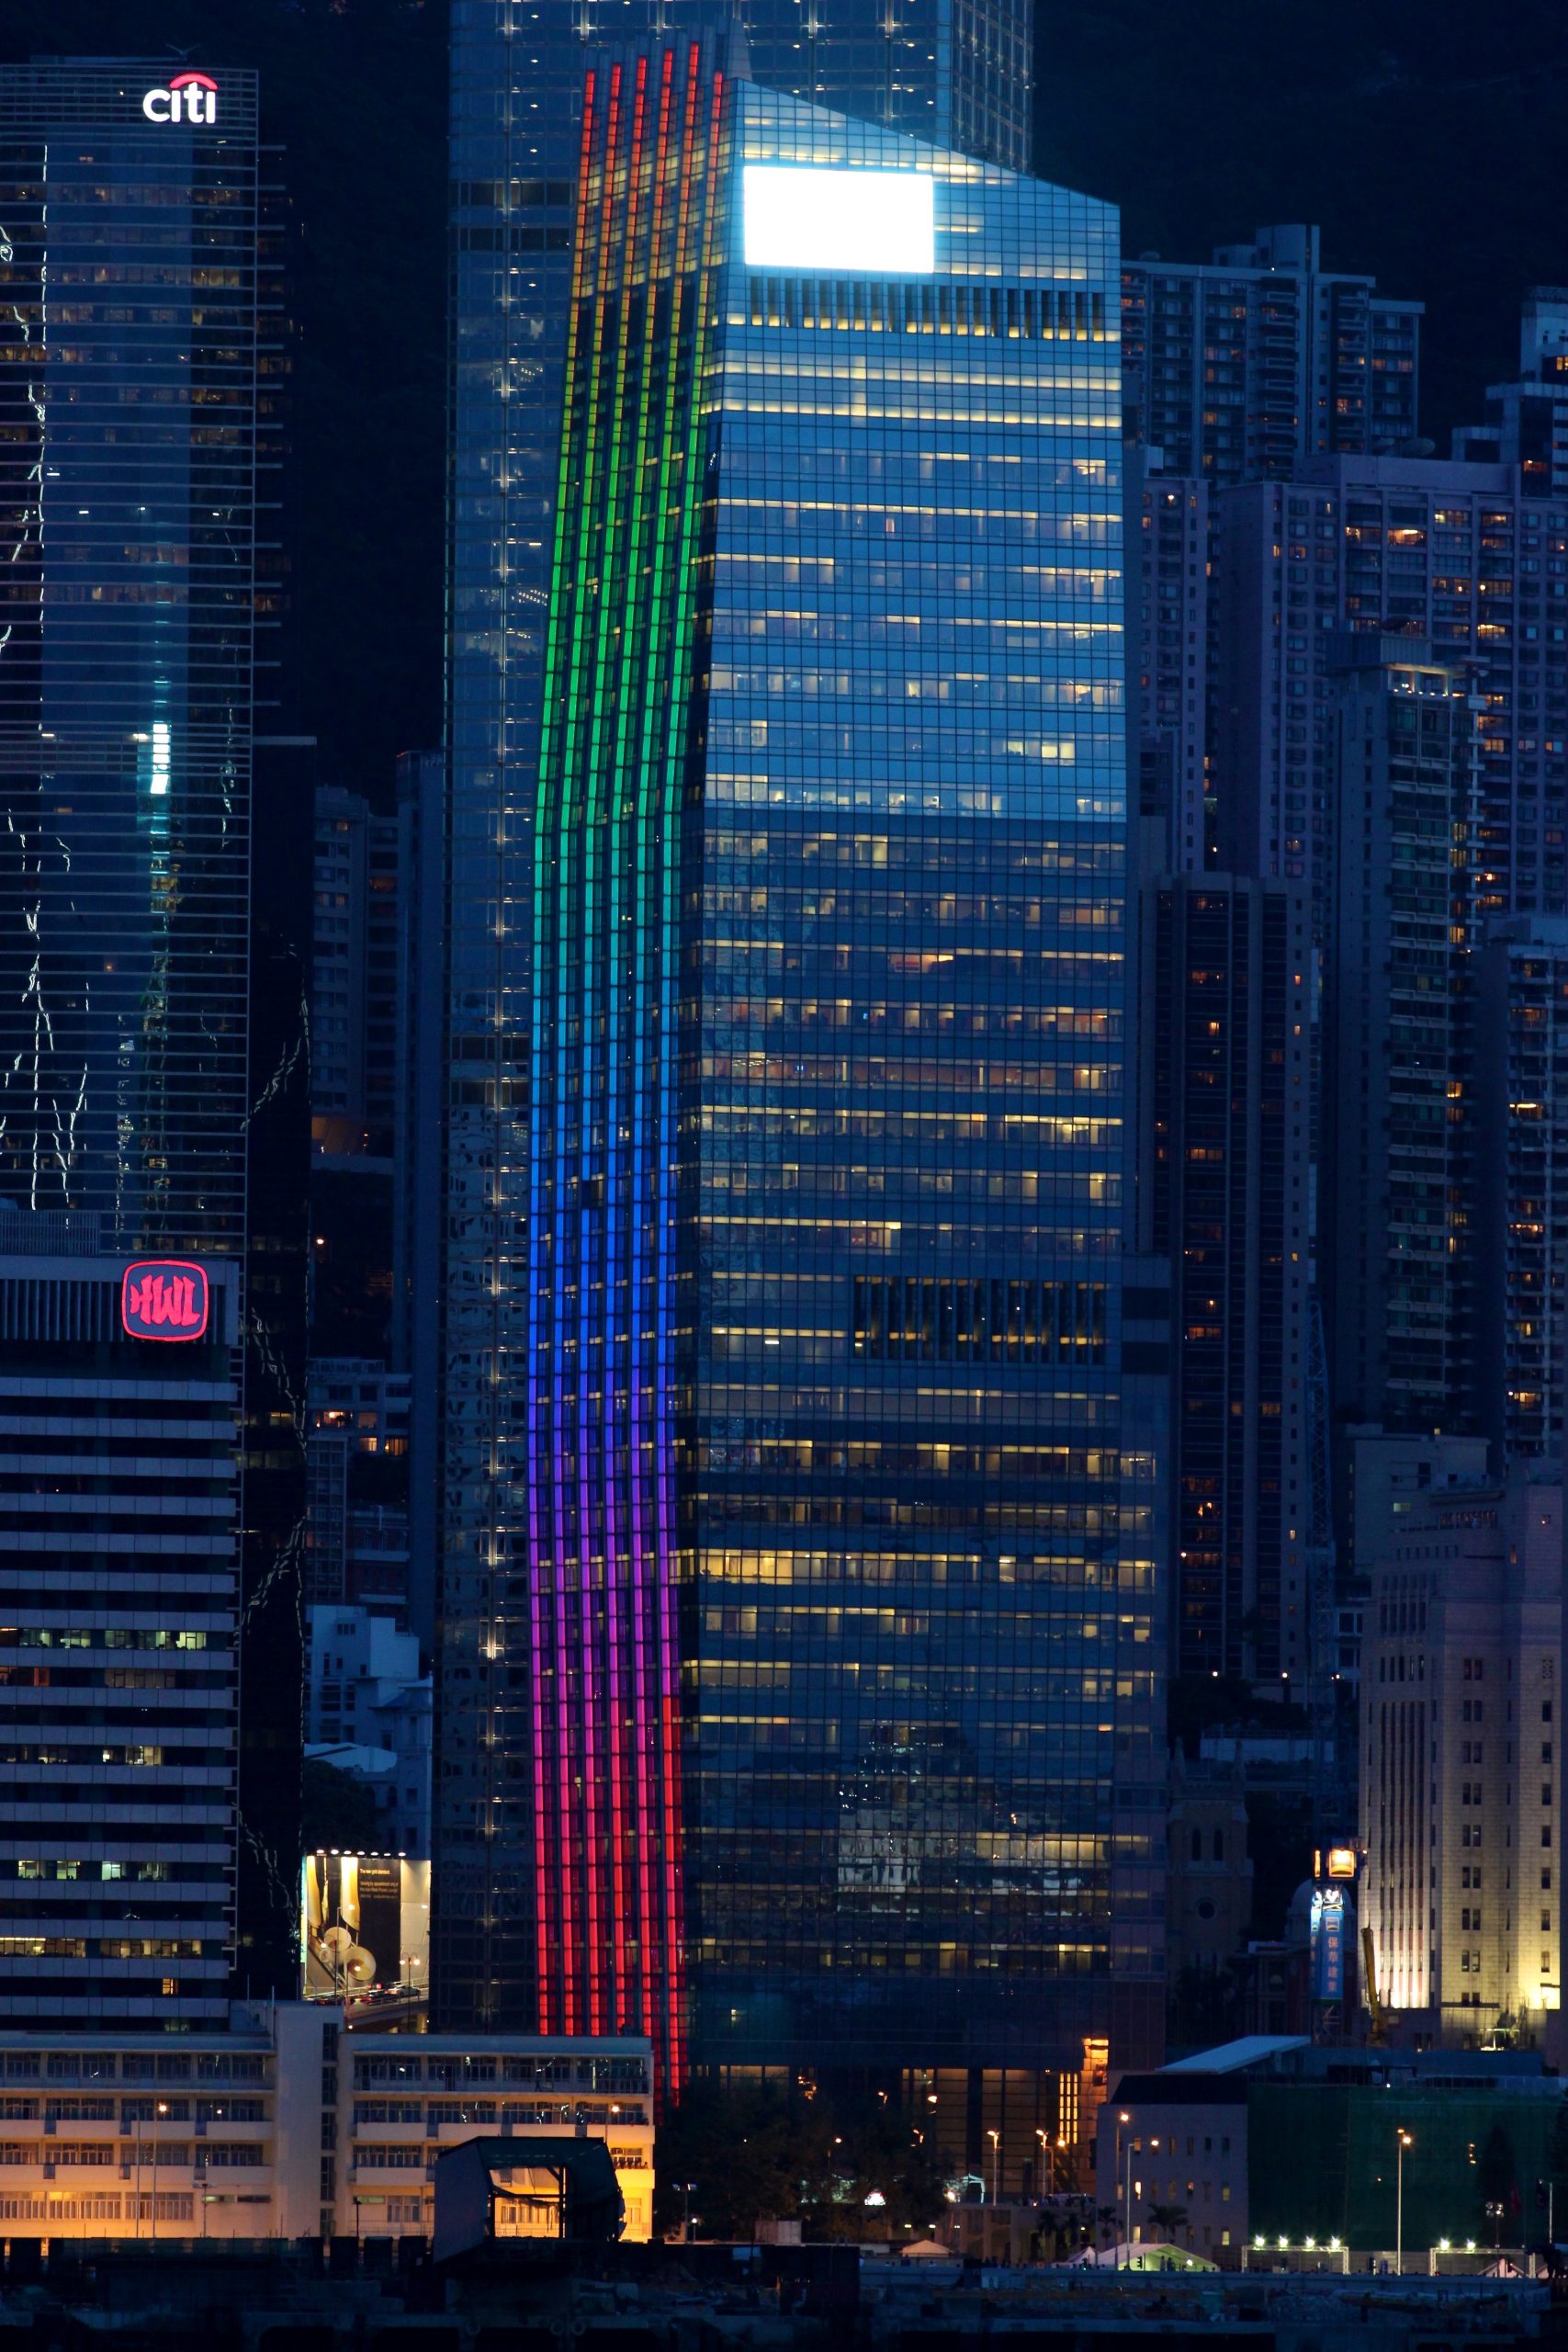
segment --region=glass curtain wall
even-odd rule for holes
[[[1105,2032],[1115,1986],[1150,1979],[1155,1677],[1152,1462],[1129,1441],[1121,1372],[1123,796],[1116,216],[1097,203],[738,81],[718,46],[673,41],[594,73],[587,86],[535,835],[527,1637],[536,1985],[548,2030],[651,2030],[669,2082],[699,2065],[1081,2066],[1084,2037]],[[911,232],[879,252],[883,194]]]
[[[533,2027],[538,2011],[531,1840],[534,1777],[526,1719],[531,1606],[523,1479],[526,1465],[527,1245],[532,831],[585,69],[604,45],[651,39],[662,27],[716,19],[690,0],[454,0],[452,61],[451,500],[448,635],[446,1080],[440,1339],[416,1363],[415,1419],[440,1430],[437,1702],[445,1767],[437,1795],[433,1978],[437,2012],[448,2025]],[[749,0],[742,15],[758,78],[871,120],[917,131],[1016,168],[1028,161],[1031,0]]]
[[[0,595],[0,1190],[21,1207],[96,1212],[107,1247],[238,1250],[243,1230],[249,797],[253,678],[257,205],[254,77],[225,74],[209,121],[149,120],[142,99],[169,69],[61,62],[0,74],[0,542],[5,584]]]

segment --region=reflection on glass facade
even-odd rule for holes
[[[1116,218],[1103,206],[730,78],[717,54],[678,40],[588,77],[535,828],[527,1381],[506,1385],[530,1515],[487,1639],[519,1692],[510,1710],[447,1716],[444,1769],[493,1740],[530,1803],[520,1837],[536,1894],[531,1973],[547,2030],[651,2030],[669,2079],[695,2064],[1071,2068],[1110,2020],[1114,1970],[1133,1995],[1150,1979],[1154,1704],[1152,1463],[1126,1440],[1120,1374],[1123,798]],[[759,272],[745,266],[741,181],[746,162],[931,176],[936,262],[929,276]]]
[[[90,1617],[130,1639],[124,1611],[156,1584],[183,1628],[230,1646],[244,1623],[238,1733],[233,1691],[191,1717],[206,1745],[149,1747],[172,1774],[204,1768],[181,1873],[208,1883],[203,1924],[163,1956],[200,1964],[160,1970],[137,1996],[166,2002],[198,1979],[209,2016],[221,2010],[228,1963],[250,1992],[286,1988],[296,1946],[292,1861],[299,1841],[299,1592],[306,1053],[298,1023],[298,918],[309,906],[308,869],[288,878],[299,828],[264,787],[265,829],[251,834],[255,643],[277,600],[258,586],[257,499],[266,500],[281,369],[276,239],[263,232],[254,74],[183,65],[162,61],[48,61],[0,70],[0,1201],[15,1207],[0,1240],[6,1267],[65,1242],[110,1259],[228,1260],[221,1422],[180,1446],[211,1510],[175,1493],[140,1532],[133,1513],[81,1500],[117,1495],[133,1471],[114,1425],[136,1402],[107,1377],[99,1422],[24,1432],[74,1511],[74,1544],[56,1527],[34,1563],[31,1605],[51,1634]],[[121,1690],[169,1679],[133,1663],[81,1671],[96,1687],[47,1704],[51,1758],[93,1735],[169,1830],[147,1760],[130,1755]],[[81,1804],[60,1873],[103,1852],[107,1877],[124,1815],[108,1772]],[[196,1377],[186,1350],[156,1347],[169,1383]],[[140,1598],[108,1532],[134,1534]],[[243,1339],[243,1378],[226,1354]]]
[[[526,1674],[512,1650],[526,1614],[525,1412],[518,1385],[529,1345],[526,1234],[531,846],[547,584],[551,560],[584,67],[601,43],[636,41],[714,12],[678,0],[454,0],[452,55],[452,528],[449,588],[448,1015],[442,1345],[417,1370],[415,1419],[439,1423],[442,1540],[438,1707],[453,1730],[438,1800],[434,1986],[447,2024],[533,2026],[536,2015],[531,1770],[524,1762]],[[1031,0],[749,0],[742,11],[757,80],[1016,168],[1028,163]],[[470,1716],[494,1725],[493,1740],[461,1734]]]
[[[1032,5],[1024,0],[894,0],[873,8],[863,0],[744,0],[739,12],[748,35],[750,73],[760,83],[784,93],[1021,171],[1028,169],[1032,149]]]
[[[243,1228],[249,757],[252,709],[257,210],[254,76],[226,73],[203,121],[171,120],[170,67],[64,63],[10,68],[0,75],[0,1192],[26,1208],[96,1212],[106,1246],[236,1250]]]

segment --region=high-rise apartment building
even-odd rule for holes
[[[306,1468],[301,1580],[305,1605],[363,1603],[406,1625],[410,1603],[409,1455],[411,1405],[409,1374],[390,1369],[397,1314],[398,1196],[403,1182],[395,1148],[403,1114],[401,1081],[409,1029],[403,1000],[406,870],[400,814],[377,810],[364,796],[335,786],[317,787],[313,798],[312,926],[310,990],[311,1153],[310,1165],[310,1354],[305,1386]]]
[[[1140,814],[1158,821],[1150,843],[1155,872],[1202,872],[1205,864],[1210,687],[1210,498],[1204,481],[1170,479],[1148,468],[1147,454],[1131,440],[1125,446],[1127,535],[1127,647],[1129,762],[1136,755]]]
[[[1401,1431],[1462,1428],[1472,1411],[1468,1310],[1473,1273],[1466,1198],[1474,1131],[1466,1025],[1474,805],[1473,717],[1464,672],[1433,659],[1423,640],[1364,634],[1337,638],[1325,770],[1332,796],[1333,889],[1328,900],[1323,1054],[1323,1266],[1330,1384],[1337,1416]]]
[[[1245,483],[1288,481],[1312,457],[1398,449],[1417,433],[1420,304],[1380,298],[1371,277],[1322,271],[1317,229],[1292,224],[1258,230],[1254,243],[1217,249],[1212,265],[1169,265],[1152,255],[1122,266],[1128,546],[1143,537],[1142,598],[1136,561],[1129,571],[1129,741],[1137,745],[1141,775],[1161,794],[1168,822],[1164,870],[1182,872],[1234,864],[1217,852],[1215,811],[1219,675],[1216,603],[1211,593],[1217,492]]]
[[[1173,1283],[1169,1475],[1171,1671],[1303,1680],[1312,1663],[1314,1592],[1306,1359],[1313,1205],[1310,1159],[1311,945],[1303,898],[1284,883],[1215,875],[1160,876],[1143,883],[1140,907],[1139,1246],[1169,1260]]]
[[[315,795],[314,912],[310,991],[311,1098],[315,1148],[321,1154],[390,1158],[395,1118],[400,1028],[399,967],[401,923],[398,817],[377,812],[364,797],[339,786],[321,786]]]
[[[1149,449],[1159,451],[1164,471],[1222,488],[1254,480],[1285,480],[1309,456],[1395,450],[1417,433],[1420,303],[1380,295],[1371,277],[1323,270],[1317,228],[1292,224],[1260,228],[1253,243],[1217,248],[1212,264],[1172,264],[1152,254],[1122,263],[1122,348],[1130,431]]]
[[[503,1459],[530,1513],[500,1550],[446,1557],[435,1973],[442,2003],[654,2033],[667,2080],[698,2064],[878,2067],[887,2080],[1078,2085],[1088,2039],[1157,2037],[1153,1915],[1164,1793],[1155,1731],[1154,1475],[1121,1366],[1123,774],[1115,226],[1106,207],[736,79],[717,46],[672,40],[594,72],[587,89],[536,825],[534,1069],[525,1351],[486,1358]]]
[[[408,1483],[411,1411],[411,1378],[375,1360],[316,1358],[310,1362],[307,1408],[308,1502],[302,1591],[307,1604],[341,1602],[364,1605],[406,1623],[410,1602],[410,1551]]]
[[[192,1274],[188,1314],[148,1325],[135,1295],[152,1279],[173,1307],[175,1272],[126,1275],[124,1253],[97,1254],[89,1218],[8,1212],[0,1216],[0,1748],[5,1767],[0,1809],[0,2003],[11,2023],[49,2026],[159,2023],[187,2030],[224,2020],[235,1925],[241,1370],[238,1264],[215,1259]]]
[[[1325,773],[1337,631],[1408,634],[1427,640],[1436,660],[1465,670],[1473,699],[1479,788],[1475,867],[1477,915],[1568,911],[1568,503],[1523,498],[1513,469],[1393,458],[1308,464],[1290,484],[1258,483],[1216,501],[1217,729],[1213,755],[1221,863],[1236,871],[1280,875],[1307,882],[1321,934],[1331,871],[1331,788]]]
[[[1518,468],[1524,497],[1568,498],[1568,288],[1537,286],[1529,292],[1521,310],[1519,377],[1513,381],[1487,387],[1485,423],[1456,430],[1452,443],[1455,458]]]
[[[258,632],[276,622],[277,597],[264,576],[260,503],[273,497],[279,418],[260,373],[276,365],[281,332],[253,74],[163,62],[51,59],[0,70],[0,270],[7,325],[0,347],[0,510],[7,517],[0,676],[0,1193],[22,1216],[10,1247],[25,1259],[47,1255],[25,1219],[64,1213],[81,1246],[123,1266],[141,1258],[190,1261],[224,1303],[226,1341],[248,1348],[242,1443],[247,1466],[241,1570],[247,1637],[241,1670],[258,1696],[240,1725],[240,1965],[256,1988],[288,1980],[299,1730],[288,1658],[298,1669],[298,1437],[281,1370],[304,1273],[276,1184],[267,1188],[265,1247],[246,1210],[253,1170],[273,1177],[288,1155],[276,1121],[299,1084],[297,1050],[258,1069],[248,1000],[253,979],[299,999],[298,950],[257,924],[254,878],[267,854],[251,835]],[[108,1429],[68,1429],[82,1492],[122,1475]],[[238,1460],[220,1464],[204,1435],[191,1496],[233,1492]],[[164,1667],[115,1666],[96,1687],[118,1690],[121,1674],[160,1678]],[[199,1935],[204,1985],[219,1964],[210,1927]],[[85,1843],[37,1858],[61,1869],[94,1850]],[[102,1591],[74,1609],[112,1606],[112,1563]],[[164,1345],[159,1364],[190,1361]]]
[[[598,43],[649,36],[687,15],[688,0],[590,9],[552,0],[523,12],[509,0],[476,0],[455,13],[452,83],[453,279],[448,799],[444,834],[448,906],[444,1216],[435,1280],[410,1272],[403,1294],[439,1366],[440,1459],[418,1476],[418,1496],[440,1494],[442,1567],[463,1586],[507,1570],[530,1542],[510,1392],[528,1359],[531,1308],[527,1249],[532,830],[572,272],[583,72]],[[833,0],[804,17],[791,0],[758,0],[744,12],[754,72],[792,94],[1017,168],[1028,165],[1032,13],[1026,0],[967,0],[954,12],[917,0],[873,9],[866,0]],[[516,1884],[499,1895],[491,1864],[452,1849],[442,1879],[448,1919],[470,1916],[484,1965],[451,1964],[445,1992],[454,2020],[481,2023],[499,2002],[532,2018],[532,1901]],[[452,1704],[486,1704],[484,1686],[451,1689]]]
[[[1372,1577],[1361,1663],[1361,1834],[1367,1860],[1358,1894],[1361,1922],[1372,1930],[1380,2001],[1415,2032],[1450,2041],[1489,2040],[1502,2024],[1527,2041],[1540,2035],[1545,2013],[1560,2007],[1561,1765],[1556,1761],[1563,1578],[1562,1487],[1559,1472],[1519,1470],[1507,1482],[1438,1494],[1410,1509]]]
[[[399,1176],[395,1148],[400,1108],[400,1070],[408,1026],[402,997],[404,866],[399,815],[378,810],[361,795],[330,785],[313,795],[312,916],[309,990],[310,1129],[310,1351],[323,1358],[390,1358],[395,1312]]]
[[[308,1403],[310,1464],[305,1577],[307,1600],[355,1600],[407,1618],[412,1608],[427,1647],[433,1640],[437,1512],[434,1462],[440,1389],[438,1353],[445,1026],[446,758],[429,751],[398,760],[395,808],[382,812],[363,796],[334,786],[316,790],[310,990],[312,1156],[312,1317],[315,1342]]]
[[[1538,916],[1495,922],[1474,957],[1472,1067],[1478,1149],[1473,1154],[1474,1198],[1471,1222],[1479,1418],[1503,1464],[1562,1461],[1568,1340],[1568,918]]]

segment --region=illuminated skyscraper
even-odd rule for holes
[[[1065,2099],[1096,2033],[1136,2047],[1156,1977],[1154,1478],[1122,1381],[1122,752],[1116,216],[1102,205],[731,78],[716,51],[679,40],[592,74],[584,123],[534,842],[531,1186],[517,1274],[528,1326],[487,1364],[523,1514],[504,1556],[448,1568],[442,1762],[450,1844],[492,1857],[492,1910],[443,1921],[443,2001],[528,2005],[551,2030],[651,2030],[673,2076],[687,2020],[699,2065],[856,2064],[941,2086],[1011,2069]]]
[[[0,941],[0,1192],[28,1208],[96,1212],[107,1248],[239,1250],[243,1238],[250,759],[253,720],[258,209],[255,77],[61,60],[0,73],[0,269],[7,325],[0,354],[0,534],[6,575],[0,630],[0,798],[6,841]]]
[[[258,839],[251,828],[258,635],[276,611],[258,540],[259,502],[275,501],[278,312],[253,73],[157,62],[51,59],[0,71],[0,1134],[6,1342],[36,1367],[11,1494],[48,1493],[50,1507],[12,1502],[6,1681],[55,1693],[31,1712],[30,1763],[78,1792],[28,1861],[138,1876],[118,1833],[140,1804],[178,1848],[169,1864],[202,1891],[159,1896],[176,1967],[158,1968],[157,1937],[132,1937],[140,1969],[54,1914],[61,1960],[85,1958],[95,2015],[111,1996],[220,2014],[236,1928],[232,1876],[240,1849],[239,1970],[255,1990],[286,1984],[298,1815],[298,1523],[304,1490],[290,1381],[289,1311],[302,1297],[306,1120],[297,937],[279,874],[299,823],[277,784]],[[205,1264],[221,1310],[197,1346],[169,1349],[116,1325],[113,1270],[145,1255]],[[180,1688],[214,1693],[186,1704],[187,1737],[152,1736],[151,1713],[120,1693]],[[70,1674],[32,1662],[52,1646],[86,1649]],[[103,1918],[152,1917],[124,1893],[104,1900]],[[136,1655],[142,1648],[203,1653],[175,1667]],[[237,1711],[233,1680],[241,1612],[247,1631]]]
[[[694,0],[466,0],[452,11],[452,476],[448,682],[446,1085],[440,1281],[422,1286],[423,1313],[439,1297],[440,1334],[415,1353],[414,1430],[439,1430],[438,1461],[415,1477],[415,1524],[439,1494],[440,1617],[449,1631],[438,1673],[438,1707],[456,1719],[476,1709],[503,1717],[523,1700],[524,1679],[463,1630],[486,1612],[528,1550],[523,1419],[514,1415],[514,1380],[530,1347],[527,1236],[532,846],[546,613],[553,544],[584,69],[597,44],[643,40],[668,25],[713,19]],[[965,0],[950,11],[928,0],[832,0],[805,11],[793,0],[751,0],[742,9],[755,76],[796,96],[1019,169],[1029,163],[1032,0]],[[505,1775],[502,1736],[479,1782],[455,1763],[439,1795],[435,1996],[450,2020],[467,2026],[533,2016],[532,1895],[509,1826],[528,1815],[528,1778]]]

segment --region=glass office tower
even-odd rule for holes
[[[702,2066],[870,2065],[913,2080],[964,2067],[1073,2076],[1123,1986],[1129,2020],[1152,1976],[1148,1807],[1155,1795],[1152,1462],[1129,1438],[1121,1365],[1123,778],[1116,216],[1102,205],[735,79],[717,50],[675,40],[588,78],[535,820],[526,1350],[501,1385],[529,1517],[490,1610],[450,1632],[508,1677],[509,1704],[447,1712],[443,1765],[493,1798],[531,1893],[529,1981],[549,2030],[651,2030],[670,2080]]]
[[[255,1993],[289,1983],[299,1781],[298,1521],[302,1502],[291,1328],[303,1291],[303,1191],[309,1129],[288,1153],[291,1101],[304,1118],[297,955],[269,913],[269,874],[299,833],[274,795],[252,842],[256,640],[277,601],[258,580],[258,504],[276,504],[278,298],[263,220],[255,74],[163,61],[51,59],[0,70],[0,1192],[4,1281],[69,1249],[94,1264],[93,1326],[44,1317],[11,1338],[67,1349],[62,1381],[97,1382],[102,1411],[16,1416],[0,1494],[16,1559],[13,1685],[34,1681],[27,1646],[40,1638],[131,1653],[46,1674],[51,1758],[85,1754],[95,1725],[120,1760],[126,1690],[173,1687],[172,1668],[135,1652],[186,1639],[226,1653],[223,1697],[202,1713],[200,1849],[169,1863],[210,1881],[216,1843],[228,1839],[223,1932],[204,1919],[198,1970],[209,2015],[220,2012],[238,1840],[237,1976]],[[231,1262],[223,1283],[226,1399],[193,1411],[226,1425],[188,1441],[124,1426],[161,1360],[169,1391],[219,1380],[201,1351],[103,1334],[106,1269],[146,1254]],[[87,1774],[61,1868],[117,1867],[120,1795]],[[116,1504],[152,1458],[130,1461],[138,1443],[163,1453],[158,1509]],[[239,1721],[229,1683],[243,1622]],[[28,1502],[44,1477],[51,1510]],[[254,969],[264,1017],[250,1019]],[[213,1679],[210,1659],[180,1676]]]
[[[483,1628],[513,1608],[512,1568],[526,1557],[524,1428],[513,1388],[529,1344],[526,1237],[531,840],[584,69],[598,44],[637,40],[716,13],[685,0],[454,0],[452,15],[452,485],[449,593],[447,1064],[439,1342],[415,1360],[415,1422],[439,1430],[438,1710],[457,1722],[474,1708],[501,1724],[494,1747],[451,1756],[438,1791],[434,1997],[449,2025],[533,2024],[532,1881],[520,1857],[529,1819],[529,1781],[502,1767],[524,1685]],[[807,98],[1022,169],[1029,157],[1032,0],[942,0],[745,1],[743,13],[756,77]]]
[[[239,1250],[243,1238],[249,805],[254,613],[257,179],[255,79],[130,62],[53,61],[0,73],[0,803],[5,847],[0,899],[0,1193],[25,1208],[96,1213],[105,1248]]]

